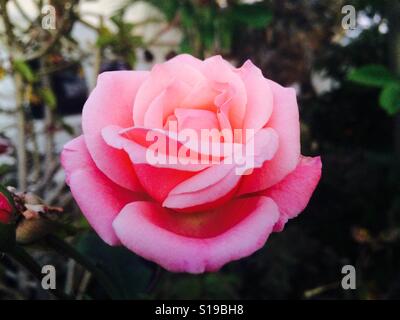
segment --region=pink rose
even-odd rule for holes
[[[188,55],[180,55],[162,64],[156,65],[150,72],[136,71],[105,72],[99,76],[97,85],[84,106],[82,122],[83,135],[71,141],[63,148],[62,161],[72,193],[85,216],[102,239],[110,245],[123,245],[144,258],[154,261],[170,271],[197,273],[217,270],[230,261],[246,257],[262,247],[271,232],[282,230],[287,220],[297,216],[306,206],[319,180],[321,172],[321,159],[300,156],[299,117],[295,91],[264,78],[260,70],[248,61],[240,68],[235,68],[218,55],[202,61]],[[221,132],[240,133],[211,142],[212,148],[206,149],[202,133],[207,129],[217,135]]]

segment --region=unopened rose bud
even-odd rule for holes
[[[28,192],[29,193],[21,193],[17,194],[24,207],[21,211],[22,218],[17,225],[16,236],[17,243],[24,244],[28,244],[36,241],[55,231],[55,226],[53,222],[59,219],[60,217],[59,213],[63,213],[63,208],[47,206],[41,198],[32,193]]]
[[[64,212],[62,208],[49,206],[39,197],[32,193],[28,192],[18,192],[14,187],[6,187],[13,200],[16,212],[16,242],[20,244],[29,244],[39,240],[55,230],[55,226],[54,221],[59,221],[61,217],[60,213]],[[0,205],[4,202],[4,207],[12,210],[11,206],[7,207],[7,197],[3,197],[6,199],[0,201]],[[0,222],[2,216],[0,212]]]

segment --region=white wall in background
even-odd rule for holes
[[[101,15],[105,24],[112,29],[112,24],[109,19],[113,14],[117,10],[127,1],[123,0],[83,0],[80,4],[79,10],[83,19],[94,25],[99,26]],[[139,22],[149,18],[157,17],[162,19],[162,14],[155,8],[150,6],[146,3],[139,1],[131,5],[124,17],[127,21],[134,22]],[[80,23],[76,23],[72,32],[73,37],[78,41],[79,45],[83,52],[93,53],[97,36],[95,31],[88,27]],[[153,63],[162,62],[166,54],[180,42],[180,34],[178,30],[171,29],[160,38],[161,42],[173,44],[170,46],[156,46],[150,47],[155,59]],[[15,109],[15,91],[11,77],[9,75],[0,81],[0,109]],[[17,131],[14,125],[15,118],[0,112],[0,132],[4,133],[16,144]],[[92,55],[82,62],[86,79],[89,89],[95,86],[96,79],[93,67],[94,63],[94,56]],[[152,39],[165,24],[161,23],[153,23],[139,28],[134,32],[143,36],[145,41]],[[28,26],[28,23],[19,12],[11,0],[8,7],[12,22],[23,28]],[[31,19],[35,19],[40,14],[32,0],[18,0]],[[72,138],[66,132],[57,132],[55,137],[56,147],[60,152],[62,146]],[[80,115],[65,117],[65,121],[70,125],[75,128],[76,132],[80,133]],[[138,50],[138,61],[136,69],[141,70],[149,69],[151,65],[144,61],[143,52]],[[0,63],[4,63],[7,57],[7,53],[4,44],[0,42]],[[43,130],[44,125],[42,120],[34,120],[34,124],[39,132]],[[43,152],[45,144],[44,138],[39,136],[39,145]],[[9,162],[11,159],[0,156],[0,163],[5,161]],[[0,25],[0,32],[4,32],[4,26]]]

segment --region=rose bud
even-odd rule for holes
[[[49,206],[40,198],[34,194],[29,192],[18,192],[14,187],[7,187],[7,189],[14,201],[16,212],[16,242],[20,244],[29,244],[38,240],[55,231],[56,227],[54,222],[60,220],[63,210],[62,208]],[[7,198],[3,194],[4,199],[0,198],[0,207],[5,208],[4,212],[12,212],[12,208],[9,203]],[[9,223],[11,218],[4,218],[4,223]],[[0,221],[2,221],[3,209],[0,213]],[[9,217],[12,214],[8,214]]]
[[[0,223],[7,224],[8,224],[11,222],[13,214],[13,210],[12,206],[9,201],[7,197],[2,193],[0,193]]]
[[[29,244],[41,239],[55,230],[54,220],[58,220],[59,214],[63,212],[63,209],[58,207],[53,207],[46,205],[42,199],[35,195],[29,192],[27,193],[20,193],[19,196],[20,200],[23,204],[23,208],[21,211],[21,218],[18,223],[16,231],[16,239],[18,244]]]

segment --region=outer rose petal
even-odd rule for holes
[[[279,220],[275,226],[273,231],[282,231],[285,224],[289,219],[296,217],[299,213],[305,209],[320,179],[322,165],[320,157],[302,157],[296,169],[285,178],[281,182],[266,190],[262,194],[273,199],[277,204],[279,208],[280,214]]]
[[[141,198],[136,194],[115,184],[99,171],[92,160],[87,150],[83,136],[79,136],[65,145],[61,157],[62,164],[66,173],[66,180],[77,203],[93,228],[105,242],[111,245],[120,244],[112,227],[112,223],[114,219],[120,211],[126,204]]]
[[[148,72],[128,71],[120,71],[116,72],[106,72],[99,75],[97,85],[89,97],[84,107],[82,115],[82,125],[87,147],[96,165],[109,179],[123,187],[135,191],[140,191],[141,187],[137,179],[132,165],[128,156],[124,151],[113,148],[107,145],[104,141],[101,135],[102,128],[109,125],[117,125],[123,127],[129,127],[133,125],[132,120],[132,113],[133,103],[137,90],[147,77]]]
[[[179,66],[179,64],[186,64],[190,65],[195,68],[200,69],[203,61],[188,54],[180,54],[167,61],[172,64],[177,64],[175,65]]]
[[[250,60],[247,60],[238,71],[245,85],[247,94],[247,105],[243,128],[250,128],[254,130],[258,130],[265,126],[271,115],[273,108],[273,94],[268,80],[263,77],[261,70],[254,65]]]
[[[285,88],[272,81],[269,81],[273,94],[273,101],[274,105],[272,115],[266,126],[272,128],[278,133],[279,139],[279,147],[273,159],[265,162],[262,168],[254,170],[253,174],[245,177],[237,194],[245,194],[260,191],[272,186],[282,180],[288,174],[295,169],[299,161],[300,153],[300,126],[298,109],[295,90],[291,88]]]
[[[179,225],[183,229],[181,234],[166,229],[162,222],[156,220],[168,216],[167,212],[153,203],[147,202],[136,202],[128,205],[122,210],[120,215],[115,219],[113,225],[117,235],[126,247],[147,259],[156,262],[171,272],[180,272],[201,273],[205,271],[216,271],[228,262],[242,258],[251,254],[263,246],[279,216],[278,208],[271,199],[264,197],[254,197],[234,201],[229,204],[229,208],[225,207],[221,208],[224,215],[228,213],[231,216],[243,216],[243,218],[234,225],[222,230],[221,233],[204,238],[185,235],[185,230],[195,227],[206,231],[210,228],[218,228],[222,224],[216,223],[211,219],[205,224],[195,220],[188,224],[179,223],[180,219],[190,219],[192,215],[180,214],[163,223],[175,228]]]

